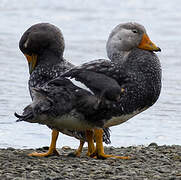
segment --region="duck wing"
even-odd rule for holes
[[[124,69],[119,66],[115,63],[105,60],[96,60],[98,61],[93,61],[90,63],[86,63],[81,66],[76,67],[68,71],[61,76],[66,77],[75,78],[76,81],[80,81],[82,83],[91,90],[94,94],[95,95],[101,98],[106,98],[107,100],[114,101],[118,100],[122,91],[121,84],[123,84],[126,78],[124,71]]]

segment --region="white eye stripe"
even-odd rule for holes
[[[29,40],[30,39],[27,39],[24,44],[23,46],[25,47],[23,48],[27,48]]]
[[[87,86],[79,81],[75,80],[75,78],[71,78],[73,79],[67,78],[70,80],[71,80],[72,83],[77,86],[90,92],[93,94],[94,94]]]

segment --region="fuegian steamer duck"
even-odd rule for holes
[[[28,61],[30,77],[28,81],[30,94],[32,99],[34,98],[32,91],[33,88],[38,88],[42,86],[47,82],[59,76],[66,71],[75,66],[63,58],[64,47],[65,47],[64,43],[64,39],[60,29],[53,25],[48,23],[40,23],[32,26],[27,30],[25,31],[20,40],[19,45],[20,49],[26,57],[27,61]],[[59,127],[58,131],[55,129],[52,130],[52,137],[51,144],[48,151],[45,153],[37,153],[35,152],[28,155],[33,156],[48,156],[59,153],[56,150],[56,142],[58,137],[59,131],[67,135],[75,137],[80,140],[80,145],[78,149],[75,153],[76,156],[79,156],[82,150],[83,145],[86,140],[85,131],[79,132],[66,129],[60,129]],[[104,133],[104,142],[110,143],[110,137],[109,130],[105,128]],[[94,144],[90,145],[92,149]]]
[[[97,156],[97,158],[105,158],[112,157],[126,159],[129,157],[124,157],[105,154],[102,141],[103,128],[114,126],[123,123],[152,106],[157,100],[160,94],[161,88],[161,66],[158,58],[154,51],[162,51],[149,38],[144,27],[137,23],[123,23],[125,24],[120,24],[114,28],[109,37],[107,43],[107,54],[111,61],[101,59],[89,62],[73,68],[58,78],[49,82],[43,87],[38,89],[34,89],[34,94],[36,97],[32,104],[31,104],[25,108],[22,116],[17,115],[20,121],[25,121],[51,125],[55,128],[65,127],[70,129],[83,130],[87,130],[94,129],[96,144],[96,148],[94,152],[91,156]],[[84,90],[71,82],[68,78],[72,78],[80,82],[86,86]],[[46,108],[40,108],[40,104],[44,104]],[[56,102],[59,96],[59,101]]]

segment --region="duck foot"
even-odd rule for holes
[[[123,157],[125,156],[121,156],[109,155],[104,153],[103,141],[102,137],[103,133],[103,130],[101,129],[96,129],[94,130],[96,141],[96,151],[95,149],[94,153],[91,154],[90,157],[97,157],[97,159],[105,159],[109,158],[120,159],[131,159],[131,158],[127,156]]]
[[[55,149],[54,148],[53,152],[49,150],[47,152],[43,153],[34,152],[27,155],[29,156],[38,157],[42,157],[55,156],[60,156],[59,152]]]
[[[56,143],[59,133],[58,131],[54,130],[52,130],[52,137],[50,146],[47,152],[43,153],[39,153],[35,152],[28,154],[28,156],[41,157],[46,157],[55,155],[58,156],[60,155],[58,151],[56,149]]]
[[[90,155],[91,158],[103,159],[102,160],[109,158],[118,159],[123,159],[127,160],[132,159],[128,156],[122,156],[110,155],[102,153],[98,153],[96,152]]]
[[[70,157],[80,157],[81,152],[82,152],[85,141],[80,140],[80,143],[78,149],[74,152],[69,153],[67,156]]]

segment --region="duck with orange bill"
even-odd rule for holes
[[[28,62],[30,76],[28,84],[29,84],[29,88],[30,94],[32,99],[34,99],[33,88],[39,88],[49,81],[59,76],[69,69],[73,68],[75,66],[63,58],[63,56],[65,45],[63,35],[60,29],[54,25],[47,23],[39,23],[32,26],[24,32],[21,38],[19,43],[19,47],[22,52],[25,56]],[[48,151],[45,153],[40,153],[34,152],[28,155],[33,156],[44,156],[57,155],[59,154],[56,148],[56,144],[59,132],[61,132],[67,135],[72,136],[80,140],[80,145],[76,152],[71,154],[75,156],[80,156],[84,143],[87,139],[86,138],[85,131],[73,131],[69,129],[60,129],[59,127],[59,131],[52,129],[52,137],[51,144]],[[110,143],[110,134],[109,129],[104,129],[104,133],[103,138],[105,143]],[[94,143],[88,146],[94,149]],[[88,154],[90,154],[92,150],[88,150]],[[89,134],[91,133],[86,132]]]
[[[36,123],[45,124],[52,128],[57,129],[62,127],[72,129],[89,131],[93,129],[95,130],[93,131],[96,141],[96,150],[91,154],[91,158],[95,156],[98,158],[103,159],[111,157],[123,159],[130,159],[126,156],[122,156],[108,155],[104,153],[104,150],[102,137],[103,131],[101,128],[106,128],[124,123],[136,115],[144,111],[153,105],[159,97],[161,89],[161,67],[159,59],[154,52],[160,51],[162,50],[158,47],[150,40],[144,27],[137,23],[123,23],[115,27],[112,31],[107,42],[107,54],[111,61],[102,59],[92,61],[73,68],[57,78],[47,83],[43,87],[34,89],[34,93],[35,97],[32,104],[31,104],[24,109],[23,115],[16,114],[18,121],[24,121]],[[76,81],[80,82],[85,85],[86,88],[79,87],[76,83]],[[92,141],[90,137],[88,141]]]

